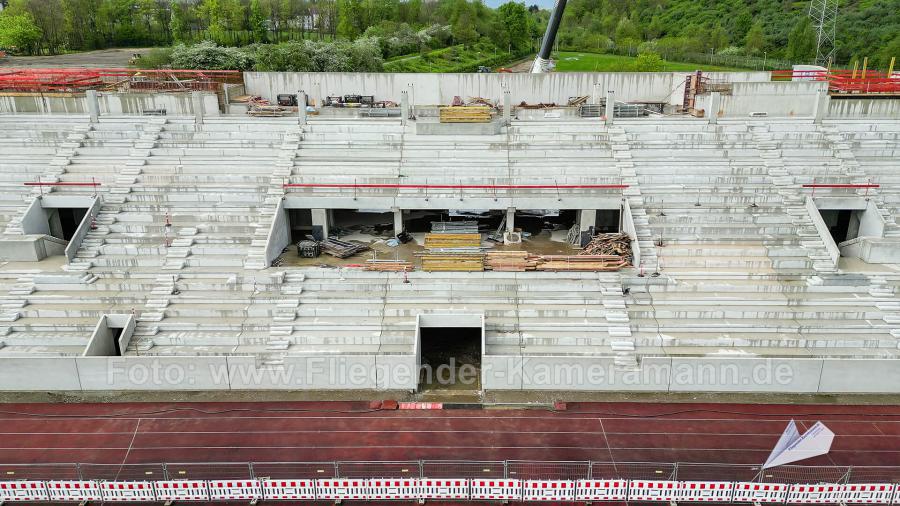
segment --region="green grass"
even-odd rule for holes
[[[581,52],[559,52],[552,57],[556,60],[556,72],[633,72],[633,64],[636,58],[632,57],[609,54],[601,54]],[[696,70],[713,71],[733,71],[742,69],[695,63],[673,62],[665,61],[662,71],[692,71]]]
[[[479,43],[467,48],[461,45],[453,46],[428,52],[423,55],[406,55],[392,58],[384,64],[384,72],[420,72],[424,73],[447,72],[473,72],[480,66],[496,67],[512,58],[492,45]]]

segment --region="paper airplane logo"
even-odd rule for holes
[[[762,468],[766,469],[826,454],[828,453],[834,438],[834,433],[819,421],[801,436],[795,422],[791,420]]]

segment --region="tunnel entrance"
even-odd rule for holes
[[[68,241],[71,240],[85,216],[87,212],[87,208],[44,208],[48,216],[48,224],[51,236]]]
[[[421,368],[419,372],[419,391],[470,394],[481,390],[481,355],[483,331],[481,326],[454,326],[452,322],[447,326],[419,326],[419,348],[421,356]],[[461,317],[458,323],[464,325],[467,317]],[[479,324],[482,317],[478,316]]]
[[[860,226],[860,219],[862,212],[856,210],[842,209],[827,209],[825,210],[820,210],[820,214],[836,244],[838,244],[858,237]]]

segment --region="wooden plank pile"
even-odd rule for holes
[[[358,253],[369,250],[368,246],[356,243],[341,241],[333,238],[329,238],[326,240],[321,242],[321,251],[332,256],[342,259],[350,257]]]
[[[438,253],[426,252],[416,254],[422,259],[422,270],[429,272],[452,271],[458,271],[479,272],[484,270],[484,253]]]
[[[431,232],[434,234],[442,234],[446,233],[451,234],[475,234],[479,233],[478,221],[467,220],[465,221],[431,222]]]
[[[367,271],[392,272],[409,272],[413,271],[413,267],[410,262],[402,260],[386,260],[370,259],[366,261],[364,269]]]
[[[536,257],[537,261],[536,270],[541,271],[557,272],[566,271],[586,271],[595,272],[616,271],[629,265],[627,261],[622,257],[614,255],[543,255]]]
[[[522,272],[535,270],[537,263],[537,257],[530,256],[527,251],[488,251],[485,256],[485,269],[488,270],[506,272]]]
[[[455,252],[471,252],[480,251],[481,247],[481,235],[477,233],[473,234],[429,233],[425,235],[425,242],[424,247],[429,250],[438,250],[442,252],[452,252],[449,250],[455,250]]]
[[[491,121],[491,108],[486,106],[453,106],[449,107],[440,107],[440,123],[487,123]]]

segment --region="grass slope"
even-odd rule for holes
[[[635,58],[626,56],[578,52],[561,52],[553,56],[557,63],[556,72],[632,72]],[[697,70],[710,71],[733,71],[741,69],[694,63],[671,62],[665,61],[662,71],[693,71]]]

